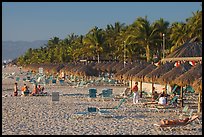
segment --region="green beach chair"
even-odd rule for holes
[[[16,77],[16,81],[17,83],[20,79],[20,77]]]
[[[124,97],[123,99],[121,99],[118,105],[110,108],[99,108],[100,110],[104,109],[102,110],[107,109],[115,109],[116,110],[120,108],[121,106],[126,100]]]

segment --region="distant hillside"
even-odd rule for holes
[[[39,48],[44,46],[44,44],[47,44],[47,40],[38,40],[30,42],[26,41],[3,41],[2,44],[2,61],[5,60],[11,59],[12,60],[20,56],[21,55],[22,55],[30,48]]]

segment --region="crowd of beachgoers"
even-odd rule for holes
[[[102,115],[96,112],[92,112],[85,114],[78,115],[78,112],[87,112],[87,109],[91,107],[96,108],[113,108],[120,103],[122,94],[128,86],[126,85],[119,86],[105,85],[96,85],[74,86],[65,83],[62,85],[58,83],[56,84],[42,84],[40,88],[44,87],[44,91],[40,90],[44,96],[36,96],[34,95],[22,96],[21,88],[26,84],[32,94],[35,84],[22,80],[26,73],[21,73],[17,66],[9,66],[2,69],[2,135],[26,135],[30,134],[35,135],[156,135],[160,134],[171,135],[202,135],[202,112],[197,114],[197,106],[193,107],[191,104],[192,115],[197,115],[199,119],[197,119],[186,125],[169,128],[161,128],[154,125],[161,122],[161,120],[168,119],[180,119],[182,108],[177,107],[169,109],[168,108],[164,109],[152,108],[155,104],[148,106],[143,104],[144,100],[151,101],[151,99],[145,99],[145,97],[139,99],[139,103],[133,104],[132,96],[126,98],[119,108],[115,109],[107,109],[107,115]],[[103,89],[112,89],[113,93],[113,96],[120,96],[120,98],[116,98],[102,99],[99,95]],[[88,96],[90,88],[95,88],[97,91],[97,97],[92,99]],[[54,102],[52,94],[54,92],[59,92],[59,100]],[[18,95],[14,97],[14,86],[17,81],[18,87]],[[197,95],[192,93],[191,98],[197,99]],[[21,80],[16,81],[16,76],[19,76]],[[182,116],[182,118],[186,118],[190,116]]]

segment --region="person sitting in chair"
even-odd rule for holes
[[[162,105],[166,105],[167,104],[166,99],[166,98],[163,93],[162,95],[161,93],[158,104]]]

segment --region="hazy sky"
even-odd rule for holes
[[[103,29],[106,28],[107,24],[113,24],[118,21],[127,25],[131,24],[139,17],[143,17],[147,16],[151,23],[158,19],[163,18],[171,23],[177,21],[181,21],[185,22],[185,19],[192,16],[192,12],[203,9],[201,6],[202,2],[2,2],[2,41],[9,40],[15,41],[20,40],[28,41],[41,40],[47,40],[55,36],[64,39],[68,34],[74,33],[78,35],[82,35],[86,34],[89,30],[95,26]]]

